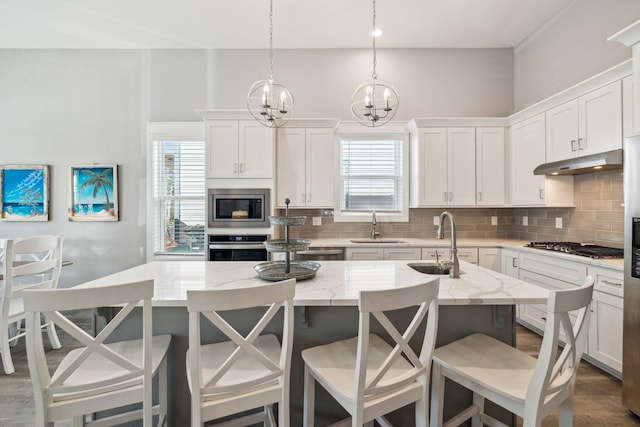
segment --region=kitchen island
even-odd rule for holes
[[[407,261],[324,261],[315,277],[298,283],[294,301],[296,312],[291,382],[291,426],[301,426],[303,365],[299,352],[306,348],[357,335],[358,314],[357,303],[359,290],[408,286],[440,279],[439,305],[440,312],[437,347],[474,332],[483,332],[515,346],[515,320],[514,305],[522,303],[545,303],[549,290],[461,261],[461,277],[457,279],[420,273],[410,268]],[[151,279],[155,280],[154,310],[153,314],[154,334],[171,333],[173,337],[169,360],[170,371],[170,413],[171,425],[187,425],[189,421],[189,398],[184,367],[186,350],[188,346],[188,318],[186,308],[186,290],[238,287],[249,288],[265,283],[254,271],[255,262],[233,262],[165,261],[145,264],[80,285],[86,287]],[[317,390],[316,421],[320,426],[339,419],[343,412],[322,390]],[[392,416],[398,425],[411,425],[414,417],[407,411],[398,411]],[[451,404],[456,405],[469,398],[469,394],[453,389]],[[134,338],[136,331],[125,327],[120,333],[122,338]],[[411,313],[399,312],[394,320],[398,322],[408,321]],[[211,331],[210,342],[220,338],[216,331]]]

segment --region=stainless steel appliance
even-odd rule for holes
[[[554,251],[597,259],[612,258],[623,258],[624,251],[621,249],[596,245],[590,244],[584,244],[572,242],[530,242],[525,246],[540,249]]]
[[[208,226],[211,228],[230,227],[237,228],[270,228],[270,223],[268,218],[270,210],[270,189],[217,189],[208,189]]]
[[[298,252],[294,255],[296,260],[311,260],[315,261],[324,260],[345,260],[345,253],[344,248],[340,247],[317,247],[315,248],[311,248],[305,251]]]
[[[636,414],[640,416],[640,135],[629,138],[625,141],[624,160],[624,191],[625,213],[624,286],[623,339],[622,404]]]
[[[268,237],[267,235],[209,235],[208,258],[209,261],[268,261],[268,253],[264,245]]]

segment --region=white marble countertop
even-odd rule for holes
[[[545,303],[548,296],[548,290],[460,260],[461,276],[458,280],[444,275],[428,275],[417,272],[406,265],[409,261],[322,261],[315,278],[298,282],[294,304],[300,306],[357,305],[358,291],[362,289],[371,289],[408,286],[440,278],[439,304],[444,305],[510,305],[518,303]],[[85,283],[79,286],[95,286],[155,279],[154,306],[177,307],[186,306],[186,291],[192,289],[210,289],[220,287],[252,287],[266,282],[258,277],[254,269],[255,262],[155,261]]]

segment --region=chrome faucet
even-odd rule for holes
[[[453,216],[454,215],[447,211],[443,211],[440,215],[439,220],[439,224],[436,233],[436,239],[444,239],[444,231],[443,226],[445,217],[448,217],[449,219],[451,231],[451,250],[450,248],[451,255],[450,262],[453,264],[449,272],[449,276],[452,278],[460,278],[459,263],[457,253],[457,249],[456,230],[455,221]]]
[[[379,235],[380,237],[380,232],[377,232],[376,229],[377,224],[376,213],[374,210],[372,213],[371,233],[371,239],[376,239]]]

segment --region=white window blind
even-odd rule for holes
[[[340,155],[341,183],[341,210],[347,212],[371,211],[386,212],[400,212],[403,208],[403,140],[389,138],[377,139],[370,137],[366,138],[349,138],[341,139]]]
[[[152,140],[152,171],[153,239],[153,250],[155,254],[204,254],[205,244],[205,141],[178,141]]]

